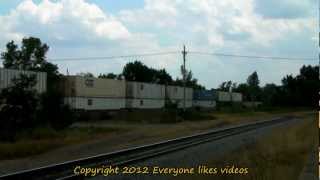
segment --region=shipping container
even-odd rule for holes
[[[233,91],[232,96],[232,101],[235,102],[242,102],[242,94],[240,93],[234,93]]]
[[[85,110],[115,110],[125,108],[126,85],[124,80],[118,80],[97,78],[77,76],[66,76],[61,80],[60,87],[61,91],[64,95],[65,99],[65,103],[69,105],[74,109]]]
[[[65,103],[69,105],[72,109],[79,110],[118,110],[124,108],[125,108],[125,98],[121,98],[101,97],[65,97],[64,100]]]
[[[152,109],[163,108],[165,104],[165,85],[147,83],[137,82],[129,82],[129,80],[126,84],[126,107],[129,108],[148,109]]]
[[[216,107],[216,101],[214,100],[193,100],[193,107],[206,108],[211,108],[211,109]]]
[[[29,76],[31,76],[35,75],[36,77],[36,84],[33,88],[39,93],[43,93],[46,92],[47,88],[47,73],[43,72],[39,72],[20,70],[8,69],[0,68],[0,90],[10,87],[13,85],[13,79],[18,78],[19,78],[21,74]]]
[[[194,90],[193,95],[193,99],[196,100],[215,100],[215,92],[210,90]]]
[[[208,90],[194,90],[193,97],[193,105],[194,107],[203,108],[212,108],[216,107],[215,95],[214,91]]]
[[[184,102],[184,88],[179,86],[166,86],[166,99],[167,101],[171,101],[172,103],[176,103],[178,106],[178,108],[183,108]],[[186,88],[186,97],[185,95],[186,101],[186,107],[188,108],[192,107],[193,88]]]
[[[216,94],[217,101],[222,102],[230,102],[231,100],[231,96],[229,92],[217,91]]]
[[[220,102],[231,102],[232,99],[232,102],[242,102],[242,95],[243,94],[234,92],[230,93],[231,92],[216,91],[216,100]]]

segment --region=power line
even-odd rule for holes
[[[284,57],[266,56],[259,56],[241,55],[234,54],[216,53],[203,52],[195,51],[189,51],[189,54],[209,55],[216,56],[230,57],[241,58],[255,59],[266,60],[284,60],[301,61],[315,61],[318,59],[314,58],[308,58],[304,57],[298,58]]]
[[[203,55],[207,55],[225,57],[243,58],[257,60],[257,59],[262,60],[278,60],[299,61],[316,61],[320,59],[314,58],[310,58],[302,57],[298,58],[286,57],[266,56],[261,56],[241,55],[237,54],[217,53],[204,52],[196,51],[188,51],[189,54],[196,55],[194,54]],[[152,53],[134,54],[115,56],[109,56],[89,57],[80,57],[60,58],[48,58],[48,60],[53,61],[77,61],[98,60],[116,59],[127,58],[133,58],[140,57],[153,56],[157,56],[174,54],[178,54],[181,52],[177,51],[170,51],[166,52]],[[0,61],[4,61],[1,58]]]
[[[136,54],[127,55],[115,56],[108,56],[90,57],[83,57],[65,58],[48,58],[48,60],[53,61],[77,61],[94,60],[100,60],[113,59],[130,58],[138,57],[155,56],[166,55],[173,54],[177,54],[180,52],[176,51],[171,51],[169,52],[164,52],[154,53]]]

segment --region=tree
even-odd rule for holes
[[[249,75],[247,79],[247,83],[249,87],[259,87],[259,83],[260,83],[257,72],[255,71],[250,75]]]
[[[156,82],[160,84],[172,84],[172,80],[173,81],[171,76],[169,76],[171,75],[167,73],[165,69],[161,69],[157,71],[156,70],[156,74],[155,77],[156,75],[155,79],[156,77]]]
[[[27,128],[31,129],[42,124],[45,122],[49,122],[54,127],[66,126],[67,122],[70,122],[71,113],[66,106],[63,105],[63,96],[58,96],[58,83],[61,76],[58,71],[58,66],[46,61],[46,54],[49,50],[49,46],[41,42],[40,38],[31,37],[27,38],[23,38],[20,50],[13,40],[7,43],[5,51],[1,53],[1,57],[4,61],[3,64],[5,68],[27,70],[39,72],[47,72],[47,92],[41,95],[41,98],[32,87],[37,83],[35,76],[31,76],[21,75],[20,77],[13,80],[13,86],[2,90],[0,97],[0,119],[4,125],[5,130],[2,132],[10,132],[6,135],[13,135],[10,137],[13,137],[16,131],[23,130]],[[41,114],[46,116],[40,116]]]
[[[76,74],[79,76],[84,77],[88,77],[93,78],[94,76],[92,73],[88,72],[81,72]]]
[[[23,129],[33,127],[35,124],[35,117],[36,111],[38,104],[38,99],[35,90],[32,89],[36,83],[36,76],[29,76],[21,74],[19,78],[13,79],[13,86],[3,89],[0,94],[0,100],[1,104],[0,111],[0,120],[1,124],[0,129],[0,134],[3,140],[8,140],[13,141],[17,132]]]
[[[181,75],[182,77],[185,76],[185,79],[186,87],[190,87],[194,89],[205,89],[205,87],[199,84],[198,85],[198,80],[195,78],[193,78],[193,74],[191,70],[189,72],[186,68],[185,71],[182,65],[180,69],[181,71]],[[176,78],[175,82],[173,82],[174,85],[183,86],[184,86],[184,83],[183,78],[179,79],[180,78]]]
[[[135,61],[132,63],[133,62],[128,63],[124,66],[122,74],[123,74],[126,80],[131,81],[149,82],[152,82],[153,79],[153,75],[151,74],[151,70],[145,65],[141,62],[139,61]]]
[[[259,100],[260,90],[259,83],[260,83],[257,72],[255,71],[250,75],[249,75],[247,79],[247,83],[249,91],[249,98],[252,102],[253,101]]]
[[[319,77],[319,71],[318,66],[303,66],[300,70],[300,74],[299,74],[295,77],[291,75],[288,75],[282,79],[282,101],[284,105],[291,106],[308,106],[312,107],[318,106],[318,94],[320,87],[320,83],[318,79]]]
[[[243,99],[243,101],[248,101],[249,99],[250,94],[249,87],[246,83],[240,83],[235,89],[234,91],[241,93],[242,93]]]
[[[5,68],[7,68],[18,69],[19,67],[20,60],[20,56],[21,52],[18,50],[18,46],[13,42],[15,41],[11,41],[7,43],[6,47],[7,51],[2,53],[1,54],[1,58],[5,60],[4,61],[3,64]]]
[[[237,84],[232,82],[233,81],[226,81],[224,82],[220,85],[218,89],[222,91],[230,91],[230,89],[233,91],[235,91],[237,86]]]
[[[41,42],[40,38],[30,37],[28,38],[23,38],[20,50],[17,45],[12,41],[8,42],[6,46],[6,51],[1,53],[1,58],[4,60],[3,63],[4,68],[15,69],[29,70],[41,72],[46,72],[47,74],[48,88],[48,92],[54,89],[56,84],[59,79],[58,66],[46,61],[46,54],[50,47],[46,44]]]
[[[127,63],[123,69],[122,75],[123,75],[126,80],[131,81],[135,81],[152,83],[165,84],[171,84],[172,82],[173,81],[171,75],[167,73],[165,69],[155,70],[157,69],[150,68],[141,62],[139,61],[135,61],[133,62]]]
[[[113,73],[109,73],[107,74],[101,74],[97,77],[99,78],[110,79],[117,79],[118,77],[119,76]]]
[[[53,128],[57,130],[60,130],[65,128],[72,124],[74,121],[75,117],[69,106],[64,104],[62,95],[56,92],[49,92],[51,93],[46,93],[41,95],[40,100],[40,105],[39,109],[37,113],[37,124],[40,125],[48,125]]]
[[[280,102],[279,101],[280,96],[279,95],[281,94],[280,89],[278,86],[272,83],[270,84],[266,84],[262,89],[262,100],[264,104],[265,105],[270,106],[279,105]]]

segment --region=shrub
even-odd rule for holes
[[[38,114],[38,119],[37,117],[38,124],[47,124],[53,128],[57,130],[63,129],[71,125],[74,120],[74,116],[69,106],[64,104],[63,101],[63,97],[59,93],[53,92],[47,92],[49,93],[44,93],[41,97],[40,104],[40,108]]]

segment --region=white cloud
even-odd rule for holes
[[[144,8],[132,10],[125,10],[120,12],[119,16],[122,21],[129,26],[147,30],[154,29],[157,31],[175,32],[178,37],[180,32],[184,36],[179,39],[185,42],[197,41],[200,38],[206,37],[202,43],[206,43],[207,46],[214,48],[220,48],[231,41],[240,41],[237,38],[233,39],[232,37],[243,35],[247,38],[248,43],[263,47],[267,46],[271,46],[273,41],[283,38],[287,33],[298,33],[307,28],[313,28],[308,25],[313,21],[312,17],[306,18],[284,19],[286,18],[278,19],[266,18],[255,11],[255,6],[256,2],[261,0],[249,0],[245,2],[234,0],[215,1],[213,0],[188,0],[184,1],[178,0],[168,0],[164,1],[154,0],[146,0]],[[232,36],[231,39],[228,35]]]
[[[5,15],[0,15],[0,50],[8,40],[20,41],[23,36],[35,36],[40,38],[51,46],[49,57],[69,57],[106,56],[169,51],[181,49],[182,45],[186,44],[189,50],[240,54],[288,56],[299,55],[297,49],[306,52],[299,56],[312,56],[309,43],[313,43],[317,36],[316,27],[317,18],[310,16],[296,16],[280,17],[267,16],[257,10],[257,2],[263,0],[249,0],[245,2],[236,0],[225,0],[221,1],[211,0],[145,0],[144,6],[140,8],[123,10],[114,14],[104,11],[96,4],[90,3],[84,0],[63,0],[55,1],[45,0],[37,4],[30,0],[24,0],[14,9]],[[198,56],[194,57],[188,55],[192,64],[195,73],[201,82],[205,82],[208,87],[214,87],[222,80],[217,75],[213,80],[209,74],[222,75],[227,78],[239,81],[257,68],[261,72],[273,71],[276,65],[271,63],[262,67],[261,64],[250,65],[237,63],[224,58]],[[140,58],[139,57],[103,63],[95,61],[89,62],[71,62],[67,64],[61,64],[62,72],[68,67],[70,72],[88,71],[101,72],[114,69],[117,73],[127,61],[138,59],[150,66],[158,68],[166,68],[175,76],[179,75],[179,66],[181,62],[181,54],[173,55]],[[272,81],[277,77],[281,77],[285,72],[276,71],[268,80]],[[288,71],[295,71],[299,65],[292,65]],[[295,44],[295,51],[290,54],[290,47]],[[296,8],[299,0],[294,0]],[[303,40],[303,45],[299,43]]]
[[[36,4],[30,0],[26,0],[19,4],[17,8],[13,10],[6,16],[0,16],[0,20],[3,26],[1,27],[7,26],[6,30],[2,28],[3,36],[8,36],[13,33],[18,33],[26,36],[33,35],[38,35],[50,37],[50,39],[69,40],[74,40],[75,38],[82,39],[87,41],[94,38],[100,38],[104,40],[110,40],[127,39],[132,35],[123,24],[114,17],[106,14],[96,5],[87,3],[83,0],[64,0],[57,2],[52,2],[48,0],[45,0],[38,4]]]
[[[130,23],[134,25],[148,24],[152,26],[153,25],[160,27],[175,26],[176,24],[176,17],[178,16],[178,12],[176,7],[177,3],[176,1],[168,0],[154,1],[156,0],[145,0],[145,5],[143,9],[131,10],[124,10],[119,13],[120,15],[121,20],[127,23]]]

